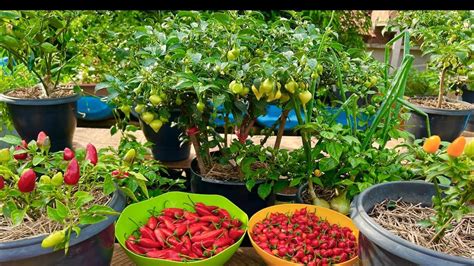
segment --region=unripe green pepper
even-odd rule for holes
[[[465,147],[464,150],[464,154],[469,157],[472,158],[474,158],[474,141],[470,141]]]
[[[63,174],[62,172],[59,172],[55,174],[51,180],[51,183],[56,186],[59,186],[63,184],[64,179]]]
[[[131,165],[133,162],[135,158],[136,154],[136,150],[132,148],[133,149],[128,150],[123,159],[124,161],[127,165]]]
[[[8,148],[5,148],[0,150],[0,162],[6,162],[10,160],[10,152]]]
[[[50,177],[46,175],[42,175],[40,178],[40,181],[38,181],[42,184],[49,184],[51,183],[51,179]]]
[[[66,234],[67,233],[63,230],[59,231],[55,231],[45,238],[43,240],[41,244],[42,248],[51,248],[63,242],[65,238]]]

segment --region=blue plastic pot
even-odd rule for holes
[[[265,127],[270,128],[275,124],[280,117],[282,113],[282,109],[275,105],[267,105],[266,110],[266,114],[257,118],[257,123],[261,126]],[[297,127],[298,123],[296,115],[294,110],[291,110],[288,115],[284,130],[287,131],[293,129],[296,125]],[[279,128],[279,123],[276,127],[277,131]],[[302,116],[304,120],[304,115],[302,112]]]
[[[113,113],[112,112],[114,107],[102,101],[102,97],[86,96],[81,96],[77,102],[77,106],[76,117],[83,120],[92,121],[97,121],[109,119],[113,117]]]

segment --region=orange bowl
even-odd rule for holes
[[[350,218],[342,214],[327,208],[305,204],[280,204],[262,209],[251,217],[248,224],[248,233],[252,244],[257,253],[260,255],[267,265],[284,266],[290,266],[303,265],[301,264],[297,264],[277,257],[266,252],[256,244],[252,238],[251,233],[253,230],[255,224],[263,220],[271,213],[279,212],[282,213],[292,213],[295,211],[306,207],[308,211],[315,211],[317,216],[328,221],[330,224],[337,224],[343,227],[347,227],[351,229],[356,237],[356,241],[358,242],[359,231]],[[358,262],[358,256],[342,263],[334,265],[345,266],[356,265]]]

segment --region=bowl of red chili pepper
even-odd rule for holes
[[[138,203],[131,204],[124,209],[117,221],[115,233],[116,238],[131,260],[138,265],[222,265],[231,258],[241,244],[247,229],[248,215],[225,197],[217,195],[208,195],[180,192],[169,192]]]

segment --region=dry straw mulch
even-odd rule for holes
[[[47,217],[46,210],[41,216],[37,217],[31,217],[26,214],[24,221],[20,225],[14,226],[13,225],[10,220],[5,219],[3,216],[0,216],[0,243],[13,241],[23,239],[33,238],[39,236],[52,233],[54,231],[62,229],[64,227],[59,223],[51,220]],[[82,207],[86,209],[93,205],[103,205],[108,204],[112,197],[103,194],[101,190],[96,190],[91,193],[95,199],[90,202]]]
[[[451,255],[465,257],[474,259],[474,213],[468,214],[458,223],[453,220],[451,229],[446,230],[445,236],[438,242],[431,241],[436,234],[434,227],[423,227],[417,222],[433,216],[435,212],[432,208],[426,207],[422,207],[421,204],[414,204],[405,202],[400,199],[396,203],[396,208],[392,210],[387,209],[388,199],[380,203],[375,206],[369,215],[380,225],[389,231],[402,238],[415,244],[434,250]]]

